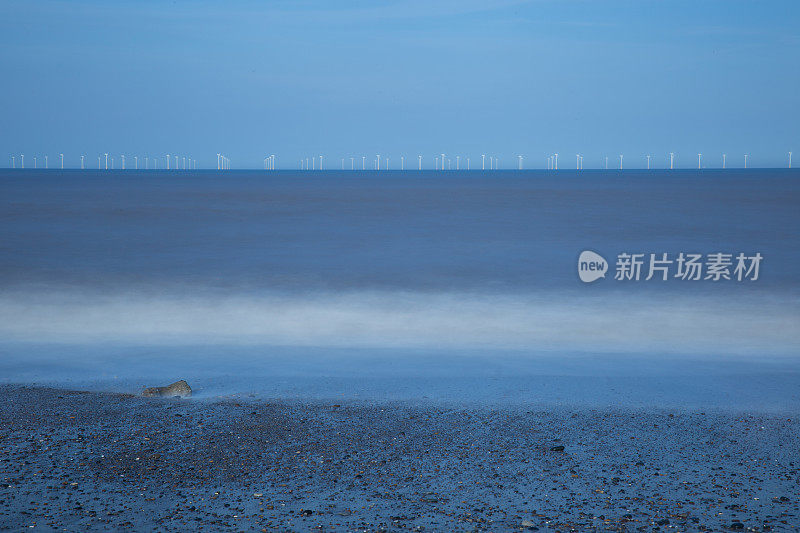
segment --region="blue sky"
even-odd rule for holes
[[[0,9],[0,152],[7,161],[12,153],[55,157],[64,151],[68,165],[77,166],[81,152],[95,162],[98,153],[135,155],[177,153],[195,156],[204,166],[216,166],[216,152],[228,153],[235,167],[260,167],[264,153],[275,153],[279,167],[296,168],[300,157],[323,154],[329,166],[338,167],[340,157],[389,154],[395,167],[401,154],[432,166],[434,153],[478,159],[481,153],[499,155],[503,166],[515,166],[517,153],[525,155],[525,167],[544,167],[546,154],[559,151],[561,167],[574,166],[576,152],[584,155],[584,168],[600,166],[606,154],[614,161],[624,152],[626,167],[644,166],[644,154],[653,153],[655,166],[665,166],[669,150],[677,152],[679,166],[695,167],[701,151],[708,166],[719,166],[722,152],[728,152],[728,166],[740,166],[747,151],[752,166],[785,166],[788,151],[794,149],[800,163],[800,2],[739,0],[550,0],[478,2],[473,0],[209,2],[3,0]]]

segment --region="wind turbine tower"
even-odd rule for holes
[[[482,154],[482,170],[485,170],[485,154]]]
[[[63,159],[64,155],[62,152],[60,155],[59,153],[61,160],[61,168],[63,171],[64,166],[63,163]]]
[[[108,170],[108,153],[104,153],[105,157],[105,170]]]
[[[652,157],[648,154],[646,155],[647,161],[647,169],[650,170],[650,157]]]
[[[674,152],[670,152],[670,170],[673,170],[674,166]]]
[[[701,169],[701,160],[702,154],[700,153],[698,153],[698,169]]]
[[[722,167],[724,170],[726,167],[726,154],[724,153],[722,154],[723,158],[723,162]]]
[[[620,154],[620,170],[624,169],[623,168],[623,154]]]
[[[744,168],[747,169],[747,162],[748,154],[744,154]]]

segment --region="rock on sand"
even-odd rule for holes
[[[192,393],[192,389],[185,380],[181,380],[164,387],[154,387],[146,388],[141,395],[148,397],[190,397]]]

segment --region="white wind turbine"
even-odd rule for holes
[[[421,171],[422,169],[422,155],[418,155],[418,170]]]
[[[444,170],[444,167],[445,155],[443,152],[441,155],[441,170]]]
[[[557,170],[558,170],[558,153],[554,153],[554,169]]]
[[[620,154],[620,170],[624,169],[623,168],[623,154]]]
[[[125,154],[121,155],[122,165],[122,169],[125,170]]]
[[[576,170],[580,170],[580,157],[582,157],[578,154],[576,154]]]
[[[724,153],[722,154],[723,158],[722,168],[725,169],[726,167],[726,154]]]
[[[365,170],[365,157],[367,156],[362,156],[362,171]]]
[[[135,170],[138,170],[138,155],[133,157],[135,157]]]
[[[60,153],[61,164],[61,168],[63,171],[64,165],[63,160],[64,154],[62,153]]]
[[[376,155],[377,161],[377,165],[376,170],[380,170],[380,154],[378,154]]]
[[[170,168],[170,154],[166,154],[166,162],[167,170],[171,169]],[[224,155],[223,157],[223,164],[224,162]]]
[[[670,170],[674,169],[674,152],[670,152]]]
[[[457,163],[456,170],[460,170],[460,157],[461,156],[457,155]]]
[[[482,154],[482,170],[485,170],[485,154]]]
[[[48,169],[49,167],[48,161],[48,157],[49,156],[45,155],[45,164],[46,164],[45,168]]]
[[[788,153],[789,162],[789,166],[788,168],[792,169],[792,153],[790,150]]]
[[[404,156],[401,156],[401,171],[405,170],[404,169]]]
[[[16,168],[15,163],[15,157],[12,153],[12,168]]]
[[[646,155],[647,161],[647,169],[650,170],[650,160],[651,156],[648,154]]]
[[[21,168],[24,169],[24,154],[20,154],[21,160]]]
[[[105,157],[105,170],[108,170],[108,153],[104,153]]]
[[[518,170],[522,170],[522,161],[523,157],[522,155],[518,155]]]
[[[469,172],[470,168],[470,159],[468,156],[467,161],[467,169]]]
[[[701,169],[701,160],[702,154],[700,153],[698,153],[698,169]]]
[[[350,157],[351,161],[351,171],[354,170],[354,157]]]
[[[744,168],[747,169],[747,162],[748,154],[744,154]]]
[[[84,155],[81,155],[81,168],[83,171],[84,167]]]

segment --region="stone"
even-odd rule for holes
[[[192,389],[185,380],[181,380],[164,387],[153,387],[147,388],[143,391],[142,395],[146,397],[179,397],[183,398],[192,396]]]

